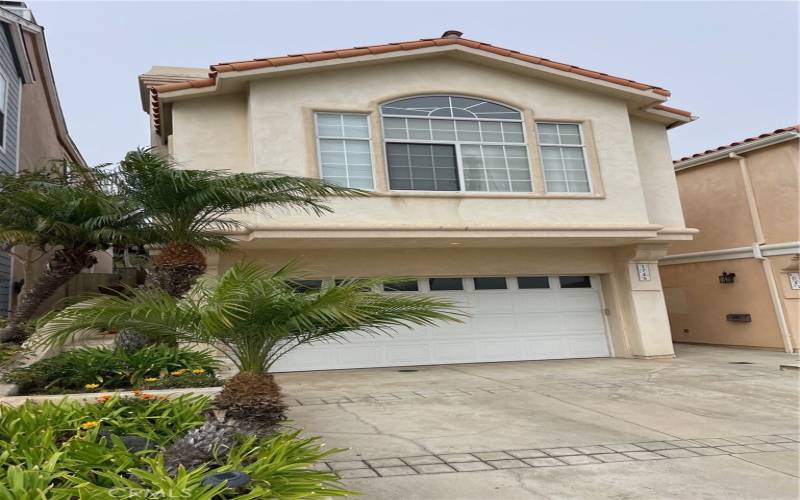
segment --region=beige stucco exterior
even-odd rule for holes
[[[798,272],[797,256],[800,251],[800,172],[797,133],[786,133],[786,140],[743,151],[711,161],[677,169],[677,180],[687,225],[701,229],[694,241],[680,241],[670,247],[670,256],[660,263],[673,337],[676,341],[756,347],[796,351],[800,345],[800,290],[790,290],[789,272]],[[726,321],[726,314],[751,314],[752,323]],[[723,271],[736,274],[735,283],[721,284],[718,277]]]
[[[247,228],[235,236],[241,241],[238,248],[223,255],[209,255],[209,272],[219,272],[242,258],[277,266],[292,261],[318,278],[385,275],[404,276],[476,276],[540,274],[591,274],[600,276],[614,356],[673,356],[673,351],[657,263],[671,241],[692,238],[693,231],[685,227],[671,164],[666,128],[669,123],[639,112],[642,101],[581,82],[571,84],[498,65],[492,58],[460,53],[435,53],[424,57],[375,60],[374,64],[334,65],[249,78],[245,83],[214,92],[191,91],[159,96],[163,105],[169,104],[170,132],[165,138],[153,133],[155,147],[162,147],[185,167],[253,172],[270,171],[309,177],[320,177],[313,112],[324,111],[367,113],[369,122],[375,192],[368,198],[329,200],[334,212],[320,217],[302,213],[249,214],[241,217]],[[381,103],[408,96],[430,94],[464,95],[498,101],[522,112],[534,191],[530,193],[398,192],[389,191],[379,109]],[[535,129],[536,120],[577,122],[583,125],[592,193],[570,195],[545,193]],[[636,264],[649,264],[651,280],[639,281]]]

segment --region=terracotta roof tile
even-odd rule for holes
[[[694,159],[729,149],[751,142],[792,131],[800,133],[800,124],[778,129],[771,132],[764,133],[757,136],[747,138],[698,153],[675,160],[672,162],[675,164]]]
[[[249,60],[218,63],[210,66],[211,71],[207,79],[160,85],[153,88],[154,94],[153,110],[158,108],[158,93],[204,87],[209,87],[215,85],[218,73],[253,70],[262,68],[283,66],[302,63],[310,63],[334,59],[343,59],[368,55],[375,55],[400,51],[410,51],[437,46],[458,45],[487,52],[533,64],[544,66],[590,78],[596,79],[639,90],[652,92],[667,97],[671,95],[668,90],[655,86],[609,75],[580,67],[566,64],[460,37],[460,33],[449,31],[439,38],[358,47],[329,51],[295,54],[279,57],[260,58]],[[678,109],[679,114],[692,114]],[[675,108],[665,108],[665,110],[674,110]]]
[[[656,109],[676,114],[688,117],[692,117],[692,113],[689,111],[660,104],[658,104],[652,107]]]

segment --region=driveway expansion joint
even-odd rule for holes
[[[734,456],[745,453],[761,453],[796,450],[800,435],[767,435],[718,438],[699,438],[663,441],[548,448],[531,448],[519,450],[462,452],[356,460],[329,461],[319,465],[320,469],[334,471],[341,479],[390,477],[406,475],[422,475],[501,470],[572,466],[630,461],[645,461],[725,455]]]

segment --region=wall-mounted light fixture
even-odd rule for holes
[[[730,273],[723,271],[721,275],[719,275],[719,281],[721,284],[725,284],[734,283],[736,274],[734,273]]]

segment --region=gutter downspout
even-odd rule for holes
[[[789,329],[783,309],[779,290],[775,279],[771,261],[763,256],[761,246],[765,244],[765,238],[759,214],[745,157],[730,152],[729,158],[738,160],[753,228],[756,241],[752,245],[754,258],[760,261],[763,269],[784,346],[784,350],[788,353],[794,353]]]

